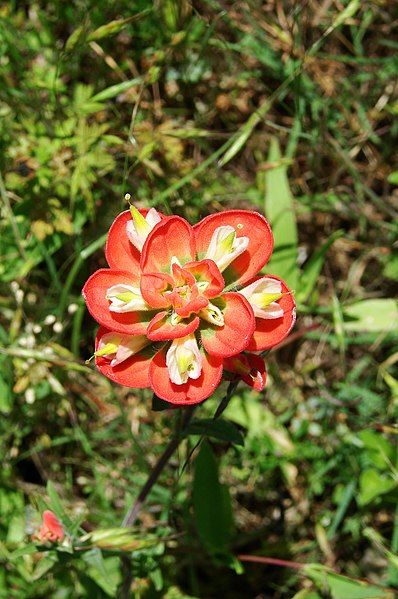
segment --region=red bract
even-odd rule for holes
[[[269,224],[264,217],[254,211],[234,210],[211,215],[193,227],[180,216],[167,217],[154,210],[138,210],[133,207],[116,218],[110,229],[106,249],[106,257],[110,268],[98,270],[86,282],[83,292],[89,311],[101,326],[97,335],[95,353],[97,368],[111,380],[128,387],[151,387],[159,397],[173,404],[184,405],[199,403],[211,395],[220,382],[224,368],[241,375],[246,382],[258,390],[263,388],[265,381],[265,368],[261,357],[240,353],[245,350],[260,351],[271,348],[287,336],[295,321],[295,302],[285,283],[274,275],[257,276],[272,254],[273,239]],[[253,367],[257,374],[253,379]]]
[[[37,541],[45,543],[46,542],[51,542],[62,541],[65,535],[64,530],[62,525],[56,516],[53,512],[49,510],[44,510],[42,518],[42,524],[39,530],[32,538]]]
[[[266,370],[265,363],[262,357],[256,354],[250,353],[244,353],[225,359],[223,364],[224,368],[227,372],[232,373],[237,377],[241,379],[252,388],[258,391],[262,391],[264,389],[266,382]]]

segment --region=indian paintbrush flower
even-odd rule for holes
[[[257,274],[267,262],[273,250],[273,236],[267,220],[259,213],[241,210],[232,210],[210,215],[193,227],[180,216],[165,216],[155,210],[138,210],[133,206],[116,218],[110,229],[106,246],[106,257],[110,268],[97,270],[88,280],[82,291],[90,312],[100,325],[96,340],[95,357],[97,368],[111,380],[128,387],[151,387],[160,398],[180,406],[198,403],[209,397],[221,381],[223,369],[240,377],[258,391],[265,385],[265,368],[263,359],[259,355],[241,353],[246,351],[259,352],[277,345],[287,336],[295,321],[295,304],[292,293],[278,276]]]
[[[32,536],[32,540],[44,543],[49,542],[53,543],[58,541],[61,542],[64,538],[65,535],[63,526],[59,520],[53,512],[49,510],[44,510],[42,517],[42,524],[38,532]]]

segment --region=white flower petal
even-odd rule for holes
[[[131,206],[130,209],[132,217],[133,218],[126,223],[126,234],[131,243],[141,252],[145,241],[151,231],[158,222],[162,219],[154,207],[150,209],[144,218],[139,211],[135,207]]]
[[[174,340],[166,354],[166,364],[168,369],[170,380],[175,384],[180,385],[187,382],[189,378],[196,379],[200,377],[202,369],[202,357],[196,339],[194,335],[189,335],[186,337]]]
[[[283,317],[283,310],[276,300],[280,299],[282,292],[282,285],[280,281],[267,277],[263,277],[239,291],[249,302],[253,309],[255,317],[267,319],[275,319]]]
[[[143,335],[137,336],[123,335],[110,332],[103,335],[99,342],[97,350],[95,354],[111,360],[111,366],[113,367],[121,363],[138,352],[149,343],[147,338]]]
[[[226,226],[217,227],[214,231],[205,258],[213,260],[217,265],[220,271],[221,272],[227,268],[235,259],[245,251],[249,243],[249,238],[245,236],[237,237],[235,229],[230,225],[224,225]]]
[[[255,317],[267,319],[275,319],[282,318],[284,314],[283,310],[277,302],[273,302],[263,309],[258,307],[254,304],[252,305]]]
[[[200,311],[199,314],[200,317],[214,325],[219,326],[224,326],[224,317],[222,311],[216,306],[210,302],[209,302],[208,306]]]
[[[140,289],[131,285],[123,284],[118,284],[111,287],[107,290],[106,297],[111,303],[108,310],[118,313],[121,313],[133,311],[148,310],[148,306],[142,297]]]

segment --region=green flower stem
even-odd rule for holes
[[[168,463],[171,457],[177,449],[184,438],[184,434],[194,413],[196,406],[191,406],[186,409],[181,421],[179,421],[175,433],[152,470],[146,482],[135,501],[126,514],[122,523],[122,527],[129,527],[133,526],[148,495],[165,467]],[[122,572],[122,581],[119,587],[117,595],[118,599],[128,599],[131,595],[130,591],[133,580],[133,576],[130,558],[126,555],[121,557]],[[226,408],[234,392],[239,381],[234,380],[229,383],[226,395],[220,403],[213,417],[215,419],[219,418]],[[200,440],[192,450],[182,470],[184,470],[190,458],[200,443]]]
[[[173,436],[151,472],[146,482],[135,501],[133,505],[128,511],[122,523],[123,528],[133,526],[142,507],[142,506],[161,473],[176,450],[184,437],[183,432],[188,425],[192,417],[195,407],[194,405],[186,409],[181,422],[180,433],[178,432]]]

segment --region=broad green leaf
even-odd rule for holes
[[[309,297],[314,289],[323,266],[327,252],[333,243],[339,238],[343,236],[343,231],[337,229],[329,238],[309,259],[304,266],[302,274],[300,278],[300,284],[296,296],[299,302],[304,303]]]
[[[244,439],[242,434],[236,426],[230,421],[222,419],[197,419],[192,421],[185,434],[196,435],[202,435],[214,438],[223,441],[230,442],[234,444],[244,446]]]
[[[58,561],[55,552],[51,553],[47,553],[38,563],[32,575],[32,580],[36,581],[41,579],[46,573],[50,571],[57,562]]]
[[[391,478],[379,473],[376,469],[370,468],[361,473],[359,483],[360,491],[357,500],[359,505],[363,506],[369,503],[378,497],[396,488],[397,483]]]
[[[337,599],[393,599],[393,595],[388,591],[380,587],[363,582],[358,580],[354,580],[335,573],[327,573],[327,580],[332,598]]]
[[[358,435],[367,450],[372,461],[375,466],[380,469],[388,469],[390,460],[393,460],[394,452],[394,448],[385,437],[381,434],[371,430],[363,430]]]
[[[345,320],[344,327],[347,331],[358,332],[356,331],[377,332],[397,332],[398,320],[398,305],[396,300],[392,299],[370,299],[359,301],[344,309]]]
[[[233,521],[231,504],[228,487],[219,483],[218,466],[210,446],[204,441],[195,462],[195,471],[193,485],[193,499],[194,515],[199,536],[204,546],[210,553],[221,556],[227,554],[233,527]]]
[[[259,399],[249,392],[239,401],[232,401],[229,405],[225,412],[229,419],[247,429],[247,437],[252,439],[256,437],[264,442],[264,437],[270,443],[276,453],[284,455],[294,452],[294,445],[287,429],[277,421],[275,416]]]
[[[117,585],[119,581],[118,572],[114,567],[114,558],[104,559],[102,553],[99,549],[96,548],[92,550],[83,553],[82,558],[88,566],[87,571],[88,576],[104,591],[107,596],[115,597]]]
[[[315,563],[311,563],[306,565],[302,568],[302,572],[312,579],[322,591],[329,590],[332,599],[394,599],[394,595],[388,590],[381,587],[335,573],[325,566]]]
[[[287,282],[291,289],[296,290],[298,281],[297,251],[298,235],[292,195],[289,187],[286,164],[281,163],[281,153],[277,138],[272,137],[268,160],[271,164],[275,163],[279,165],[268,170],[265,175],[266,190],[265,195],[265,213],[271,224],[275,241],[274,252],[267,266],[268,272],[279,276]]]

